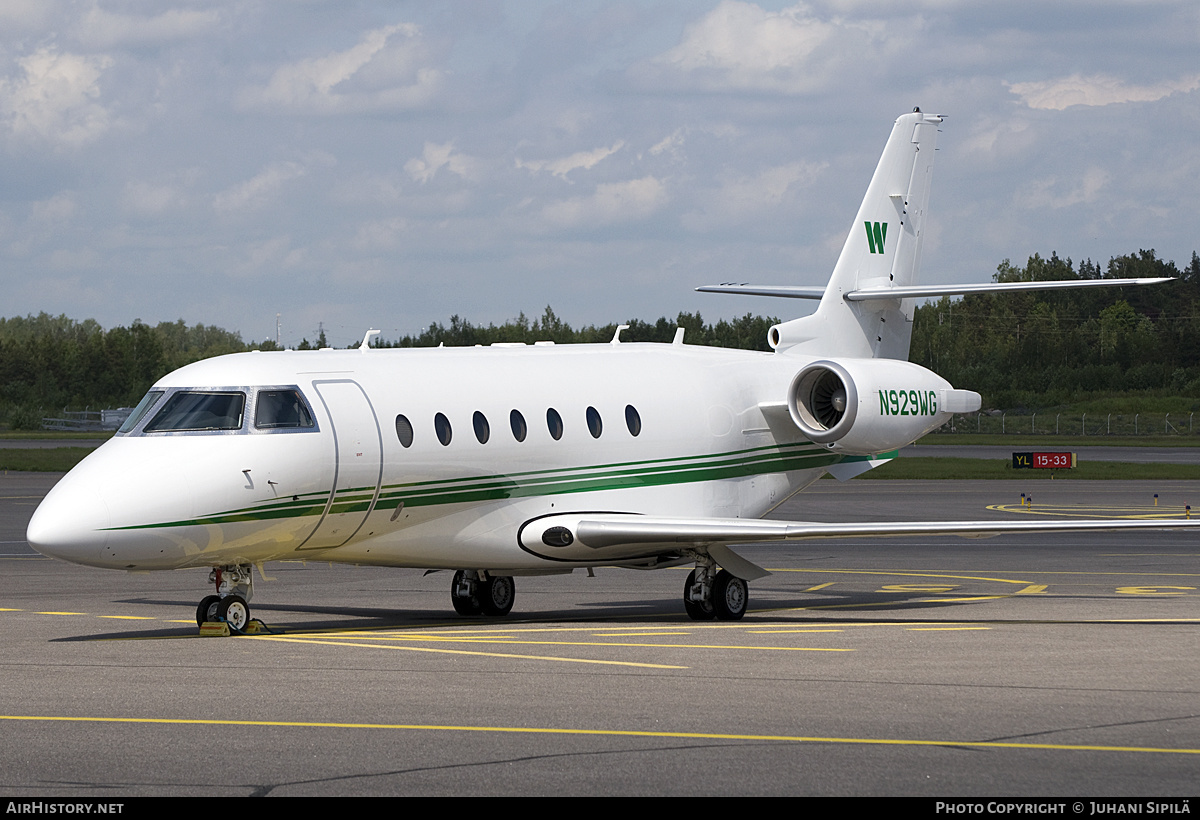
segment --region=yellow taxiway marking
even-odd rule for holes
[[[808,588],[803,591],[807,592],[811,592],[820,590],[832,586],[835,582],[826,582],[828,583],[819,584]]]
[[[33,614],[58,615],[86,615],[87,613],[78,612],[56,611],[38,611]]]
[[[96,617],[108,619],[139,620],[156,620],[155,618],[148,616],[109,615],[101,615]]]
[[[24,611],[23,609],[13,608],[0,608],[0,611],[15,612],[19,612]]]
[[[1200,749],[1163,747],[1033,743],[1025,742],[959,740],[947,739],[935,740],[888,738],[864,738],[700,732],[498,726],[417,724],[394,724],[214,719],[99,717],[67,716],[0,715],[0,720],[39,722],[264,727],[332,729],[369,729],[374,730],[464,732],[507,734],[620,737],[695,740],[763,741],[867,745],[964,747],[1010,749],[1200,755]]]
[[[746,630],[751,634],[781,634],[804,633],[823,633],[842,632],[845,630],[839,629],[814,629],[752,629]]]
[[[1092,518],[1122,520],[1176,520],[1185,518],[1187,512],[1183,506],[1105,505],[1055,505],[1039,504],[1027,506],[1016,504],[987,505],[989,510],[1032,515],[1044,515],[1077,518]]]
[[[450,635],[439,637],[414,637],[409,634],[381,635],[377,633],[360,635],[346,633],[329,638],[338,638],[329,642],[336,643],[355,642],[362,639],[427,642],[432,643],[484,643],[547,646],[603,647],[699,649],[728,650],[851,652],[855,650],[844,648],[780,647],[745,645],[719,645],[629,642],[607,641],[562,641],[478,638],[474,637],[461,638]]]
[[[630,632],[608,633],[597,632],[593,634],[597,637],[641,637],[664,636],[672,636],[689,635],[691,632],[681,631],[674,632]]]
[[[906,571],[893,570],[873,571],[849,569],[814,569],[774,568],[769,571],[776,573],[790,572],[801,573],[842,574],[909,577],[935,578],[982,581],[986,581],[1009,584],[1029,584],[1030,581],[991,577]]]
[[[690,668],[685,666],[563,657],[524,655],[462,650],[439,649],[391,644],[377,644],[328,640],[266,635],[247,635],[242,637],[249,639],[322,645],[347,646],[445,654],[467,655],[496,658],[504,658],[522,660],[533,660],[608,665],[662,669],[685,669]]]

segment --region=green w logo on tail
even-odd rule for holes
[[[864,222],[866,230],[870,253],[875,254],[884,254],[884,245],[888,224],[876,222]]]

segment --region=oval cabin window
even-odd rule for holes
[[[630,434],[635,437],[639,435],[641,431],[641,420],[638,411],[631,405],[627,405],[625,412],[625,417]]]
[[[563,422],[561,417],[555,409],[549,408],[546,415],[548,429],[552,438],[557,441],[560,440],[563,434]]]
[[[482,444],[486,444],[490,436],[490,426],[485,416],[480,411],[476,411],[473,415],[473,425],[476,438]]]
[[[526,422],[523,416],[518,410],[515,409],[510,412],[510,424],[514,438],[519,442],[523,442],[528,434]]]
[[[405,415],[397,415],[395,422],[396,433],[399,441],[404,448],[408,448],[412,445],[414,437],[413,427]]]
[[[589,431],[593,437],[598,439],[602,435],[603,424],[599,413],[594,407],[588,406],[586,413],[586,418]]]
[[[435,415],[434,423],[436,435],[440,443],[444,446],[448,446],[452,438],[452,431],[450,423],[446,416],[440,412]]]

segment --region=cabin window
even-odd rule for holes
[[[180,391],[171,395],[156,416],[146,425],[145,432],[239,430],[242,426],[246,394],[239,392],[206,392]]]
[[[157,391],[151,391],[147,393],[119,428],[118,433],[128,433],[137,425],[164,393],[165,391],[159,390]]]
[[[557,441],[561,439],[564,430],[561,416],[555,409],[551,408],[547,410],[546,418],[548,429],[552,438]]]
[[[475,435],[480,444],[486,444],[490,436],[490,426],[485,416],[480,411],[476,411],[473,415],[472,419]]]
[[[600,438],[603,426],[599,412],[593,407],[589,406],[586,411],[586,418],[589,431],[594,438]]]
[[[260,390],[257,394],[255,413],[255,427],[259,429],[286,429],[311,428],[315,426],[311,413],[297,390]]]
[[[440,412],[435,415],[434,421],[435,431],[438,439],[443,446],[448,446],[452,438],[452,431],[450,423],[446,416]]]
[[[631,405],[627,405],[625,409],[625,417],[628,429],[632,436],[637,437],[641,431],[641,420],[638,411]]]
[[[518,410],[513,409],[510,414],[510,424],[514,438],[519,442],[523,442],[527,435],[527,425],[524,417]]]
[[[395,422],[396,433],[399,441],[404,448],[408,448],[412,445],[414,438],[414,432],[411,422],[403,415],[397,415]]]

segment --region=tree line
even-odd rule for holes
[[[1022,268],[1006,260],[997,267],[996,282],[1170,277],[1177,281],[1151,286],[1018,292],[1011,294],[975,294],[956,299],[944,298],[917,308],[909,359],[941,374],[953,384],[983,393],[985,407],[1013,410],[1036,410],[1084,400],[1097,394],[1144,393],[1200,397],[1200,259],[1194,251],[1189,265],[1181,271],[1173,262],[1159,259],[1152,249],[1111,259],[1105,268],[1087,259],[1076,267],[1069,258],[1031,256]]]
[[[982,392],[986,408],[1017,409],[1049,407],[1102,393],[1146,392],[1200,397],[1200,259],[1195,252],[1184,270],[1144,249],[1135,254],[1112,258],[1105,267],[1087,260],[1075,266],[1069,258],[1031,256],[1023,267],[1002,261],[994,278],[998,281],[1170,277],[1178,281],[1152,287],[1088,289],[973,295],[921,305],[916,309],[910,360],[936,371],[958,386]],[[239,333],[201,324],[189,326],[181,320],[151,326],[139,322],[106,330],[93,321],[42,315],[0,319],[0,419],[15,428],[36,427],[43,416],[65,409],[130,406],[162,375],[191,362],[226,353],[275,349],[274,342],[244,342]],[[453,315],[447,325],[435,322],[417,334],[372,342],[377,347],[458,346],[507,342],[553,341],[560,344],[606,342],[613,338],[617,324],[573,328],[548,306],[540,317],[519,316],[503,324],[478,325]],[[767,351],[766,333],[777,318],[752,315],[707,324],[697,312],[651,322],[630,319],[622,341],[671,342],[679,326],[684,327],[686,343]],[[299,349],[328,346],[323,331],[314,344],[305,339]]]

